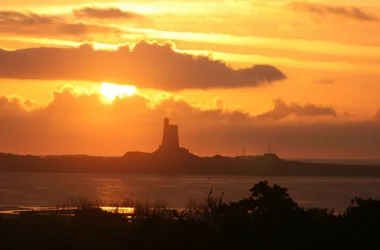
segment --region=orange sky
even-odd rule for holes
[[[251,1],[174,1],[136,1],[58,0],[54,1],[0,0],[0,108],[0,152],[31,154],[65,154],[80,153],[102,155],[119,155],[129,150],[153,151],[160,142],[162,119],[167,116],[180,126],[181,144],[200,156],[217,154],[240,155],[244,147],[248,154],[264,153],[268,141],[279,157],[346,158],[380,158],[380,36],[378,31],[380,23],[380,4],[377,0],[319,1],[287,1],[283,0]],[[136,86],[137,92],[112,101],[101,87],[102,82]]]

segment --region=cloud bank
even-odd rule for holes
[[[100,82],[104,81],[122,84],[134,85],[140,88],[152,88],[173,91],[188,89],[228,88],[249,87],[255,87],[286,79],[285,74],[272,65],[255,65],[248,68],[234,69],[225,63],[205,56],[195,56],[176,52],[170,44],[161,45],[157,43],[150,43],[142,41],[133,47],[128,45],[121,47],[116,51],[96,51],[89,45],[84,45],[78,48],[35,48],[12,51],[0,50],[0,78],[33,79],[58,80],[79,80]]]
[[[54,92],[52,101],[45,107],[36,107],[34,103],[15,98],[0,97],[0,152],[7,152],[29,154],[83,154],[106,155],[121,155],[127,151],[153,151],[160,145],[163,118],[168,115],[172,122],[179,125],[181,145],[200,155],[212,155],[216,154],[239,155],[243,147],[249,155],[265,152],[267,143],[271,142],[274,152],[283,157],[377,157],[380,145],[380,128],[376,122],[340,122],[332,120],[314,121],[310,118],[316,115],[314,110],[301,105],[303,113],[310,112],[313,116],[302,117],[308,122],[288,122],[280,120],[273,121],[236,110],[226,110],[219,99],[213,109],[204,110],[180,98],[162,95],[152,99],[139,95],[115,100],[112,104],[104,105],[98,95],[80,92],[72,88],[65,88]],[[288,107],[300,107],[294,104],[282,104]],[[326,112],[318,112],[323,117]]]
[[[303,106],[296,103],[291,103],[293,104],[288,105],[281,100],[282,99],[278,99],[274,101],[274,106],[273,110],[271,110],[258,116],[259,118],[266,119],[279,120],[291,115],[303,117],[312,116],[312,117],[321,116],[330,116],[334,117],[337,115],[335,110],[332,107],[318,106],[310,103]]]

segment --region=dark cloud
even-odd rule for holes
[[[124,11],[118,8],[108,7],[110,8],[90,7],[86,7],[79,9],[75,9],[73,10],[73,14],[78,18],[85,18],[106,19],[141,19],[142,17],[141,15],[130,11]]]
[[[267,112],[257,116],[258,118],[263,119],[279,120],[289,116],[293,115],[301,117],[308,117],[325,116],[329,116],[336,117],[336,112],[332,107],[318,106],[311,104],[307,104],[303,106],[295,103],[292,103],[288,105],[281,100],[282,99],[278,99],[274,101],[274,106],[273,110]]]
[[[32,13],[26,13],[15,11],[0,11],[0,34],[29,35],[35,35],[47,37],[68,36],[66,35],[73,36],[82,40],[91,35],[111,35],[109,34],[118,35],[124,32],[117,28],[108,26],[92,24],[88,24],[80,22],[76,22],[72,23],[68,22],[63,18],[59,16],[49,15],[43,15]]]
[[[354,6],[353,7],[333,6],[318,3],[300,2],[290,2],[289,7],[296,11],[303,12],[307,12],[312,14],[316,14],[323,17],[332,16],[336,16],[353,19],[361,21],[376,22],[380,20],[378,17],[365,12],[359,8]]]
[[[162,45],[155,43],[140,42],[133,47],[125,46],[116,51],[96,51],[89,45],[84,45],[78,48],[36,48],[11,51],[0,51],[0,78],[35,79],[66,80],[104,81],[134,85],[141,88],[153,88],[174,91],[185,89],[255,87],[287,78],[280,70],[270,65],[255,65],[251,67],[242,69],[233,69],[225,63],[205,56],[194,56],[177,52],[168,44]]]
[[[150,152],[155,150],[160,144],[163,118],[169,115],[171,122],[179,125],[180,141],[181,145],[200,155],[229,154],[241,154],[241,148],[245,148],[248,154],[256,154],[265,152],[269,141],[274,151],[281,157],[336,157],[347,158],[352,157],[369,158],[378,156],[378,148],[380,148],[380,126],[374,122],[345,122],[329,121],[307,122],[298,121],[290,123],[277,121],[273,122],[264,121],[238,110],[227,111],[220,108],[205,110],[194,106],[185,100],[172,97],[165,98],[158,102],[139,96],[115,100],[112,104],[103,105],[96,94],[79,94],[69,87],[62,90],[54,92],[52,101],[45,107],[30,109],[26,108],[28,101],[12,98],[0,98],[0,152],[7,152],[28,154],[81,154],[108,155],[121,155],[127,151],[141,150]]]

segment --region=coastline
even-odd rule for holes
[[[105,157],[80,155],[60,156],[44,156],[46,157],[27,155],[5,154],[0,154],[0,172],[51,173],[100,173],[135,174],[192,175],[227,175],[236,176],[240,175],[245,176],[291,176],[350,177],[380,177],[380,166],[372,165],[339,164],[293,161],[281,159],[276,154],[267,154],[256,156],[248,156],[226,157],[218,155],[211,157],[199,157],[187,152],[183,153],[173,152],[157,152],[151,153],[131,152],[119,157]]]

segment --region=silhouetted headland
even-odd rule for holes
[[[18,155],[12,154],[0,154],[0,171],[15,172],[45,172],[68,173],[119,173],[142,174],[193,174],[216,175],[264,175],[269,176],[273,175],[288,176],[349,176],[362,177],[367,176],[371,177],[376,176],[380,176],[380,166],[341,165],[337,164],[315,163],[288,161],[281,159],[274,153],[266,153],[262,155],[252,156],[243,156],[229,157],[218,155],[210,157],[200,157],[193,154],[187,149],[180,146],[178,131],[178,126],[169,124],[169,118],[165,118],[163,132],[162,143],[157,150],[151,153],[141,152],[128,152],[119,157],[105,157],[81,155],[49,156]]]

